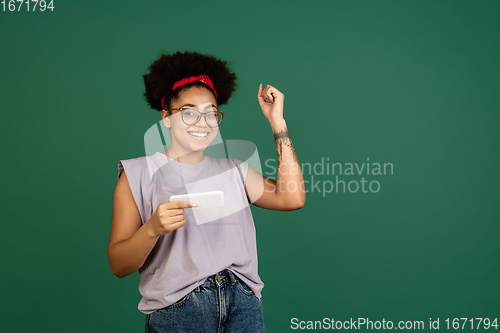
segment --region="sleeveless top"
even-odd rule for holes
[[[259,299],[264,285],[258,274],[258,268],[255,226],[244,186],[248,168],[248,163],[232,158],[215,158],[205,155],[204,160],[196,165],[181,163],[157,151],[153,155],[118,161],[118,178],[125,169],[131,191],[140,214],[143,224],[151,218],[160,203],[168,201],[171,195],[221,190],[224,192],[223,207],[196,209],[185,209],[186,225],[160,237],[142,267],[138,270],[140,275],[139,290],[142,296],[138,309],[145,314],[149,314],[159,309],[175,303],[204,282],[207,277],[227,268],[248,285]]]

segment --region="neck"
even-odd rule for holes
[[[205,157],[203,153],[203,151],[196,151],[190,152],[188,153],[177,150],[170,147],[164,154],[169,157],[176,160],[181,163],[193,165],[197,164],[203,161]]]

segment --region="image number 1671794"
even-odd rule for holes
[[[48,1],[44,0],[4,0],[0,2],[2,6],[2,11],[6,12],[7,11],[13,12],[16,11],[42,11],[42,12],[50,10],[50,11],[54,11],[55,7],[54,6],[54,1],[52,0]]]

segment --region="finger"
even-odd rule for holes
[[[284,99],[284,95],[279,90],[274,87],[270,86],[269,92],[268,96],[269,94],[271,96],[271,100],[274,101],[277,99],[283,100]]]
[[[264,88],[263,90],[262,84],[262,82],[259,86],[259,88],[257,96],[260,104],[264,103],[264,97],[262,95]]]
[[[183,215],[185,213],[184,209],[180,208],[179,209],[175,208],[176,209],[170,209],[168,210],[169,214],[169,216],[174,216]]]
[[[169,201],[169,208],[190,208],[195,206],[194,203],[193,203],[189,201],[175,201],[173,202]]]
[[[183,219],[179,221],[171,224],[171,228],[172,226],[174,230],[177,229],[178,229],[185,225],[186,221],[186,219]]]
[[[186,219],[185,218],[183,215],[177,215],[179,216],[171,217],[170,224],[173,224],[181,222]]]

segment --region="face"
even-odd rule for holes
[[[217,135],[218,127],[210,127],[206,122],[205,117],[201,116],[200,120],[196,124],[190,125],[185,124],[182,119],[182,112],[178,110],[171,110],[171,115],[167,117],[167,112],[163,109],[162,115],[165,126],[170,129],[172,140],[172,149],[176,149],[184,150],[186,154],[195,151],[201,151],[205,150]],[[203,113],[207,112],[217,106],[215,98],[211,92],[204,88],[193,86],[179,94],[178,99],[172,101],[171,108],[183,108],[188,107],[192,109],[196,109]]]

